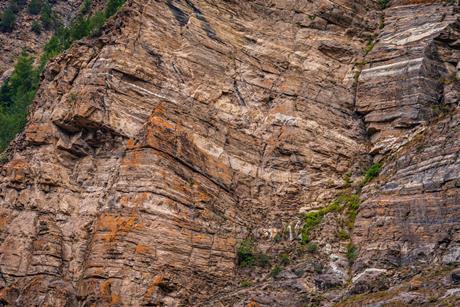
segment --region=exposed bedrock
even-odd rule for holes
[[[15,305],[42,305],[61,306],[156,305],[179,306],[214,305],[292,306],[317,303],[324,293],[324,305],[342,299],[348,292],[347,283],[367,269],[386,270],[425,261],[447,264],[458,262],[459,123],[457,82],[451,78],[458,68],[457,27],[455,5],[394,5],[385,11],[385,25],[357,81],[354,76],[367,41],[376,36],[381,16],[374,1],[286,1],[132,0],[110,21],[99,38],[77,42],[70,50],[48,64],[24,132],[16,138],[8,152],[11,159],[0,168],[0,301]],[[365,188],[353,238],[360,252],[352,271],[345,256],[347,242],[335,242],[338,219],[326,218],[314,234],[322,250],[315,257],[303,251],[275,281],[266,269],[252,287],[241,289],[241,270],[236,266],[236,244],[249,235],[268,253],[279,251],[287,245],[297,246],[302,213],[328,205],[344,187],[343,177],[347,173],[359,174],[370,163],[370,153],[386,162],[381,177]],[[274,238],[288,228],[289,238],[278,244]]]
[[[17,138],[12,160],[2,167],[1,190],[1,242],[2,298],[10,303],[59,305],[78,301],[84,304],[194,304],[234,284],[236,242],[252,231],[270,237],[303,208],[319,207],[334,195],[344,173],[366,161],[367,150],[362,126],[354,113],[353,84],[349,77],[353,59],[359,55],[363,41],[377,24],[366,16],[366,1],[341,2],[276,1],[269,5],[263,1],[131,1],[111,22],[100,39],[79,43],[48,65],[24,134]]]
[[[458,7],[441,4],[393,6],[385,11],[384,26],[376,40],[374,48],[368,54],[358,83],[357,100],[358,111],[363,113],[373,147],[371,152],[385,163],[380,178],[364,189],[363,200],[355,226],[353,240],[360,249],[358,258],[353,267],[355,276],[370,276],[376,272],[384,273],[379,275],[393,274],[395,269],[420,266],[437,267],[458,265],[460,258],[460,150],[459,65],[460,60]],[[397,279],[388,284],[401,282]]]
[[[437,3],[428,5],[408,5],[391,7],[384,12],[381,24],[384,26],[379,35],[368,43],[369,52],[362,63],[362,70],[359,78],[356,102],[358,112],[363,113],[372,144],[371,153],[383,155],[390,152],[405,142],[417,127],[436,117],[441,105],[458,105],[458,83],[453,81],[457,78],[460,49],[458,42],[460,34],[460,22],[458,18],[458,7]]]

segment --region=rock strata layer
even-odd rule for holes
[[[434,262],[450,280],[446,285],[439,281],[437,298],[455,296],[456,275],[444,268],[458,263],[460,246],[459,228],[459,158],[458,57],[458,13],[454,4],[399,4],[384,11],[383,28],[379,30],[380,13],[374,1],[278,1],[132,0],[107,23],[100,37],[75,43],[70,50],[47,65],[24,132],[15,139],[8,153],[10,160],[0,167],[0,302],[13,305],[68,306],[150,305],[185,306],[207,305],[294,306],[305,304],[332,304],[358,293],[383,290],[405,282],[403,268]],[[337,240],[337,230],[343,223],[342,212],[327,214],[312,236],[319,243],[317,255],[310,244],[308,253],[298,242],[302,224],[302,213],[324,207],[347,188],[344,176],[357,178],[373,159],[385,161],[381,176],[363,189],[362,202],[351,238]],[[292,258],[284,262],[281,274],[270,277],[270,269],[262,268],[251,273],[237,266],[238,242],[247,237],[255,238],[257,246],[277,264],[279,251],[288,250]],[[358,247],[357,258],[352,268],[346,258],[349,239]],[[363,51],[371,39],[376,39],[374,49]],[[369,282],[383,276],[382,283]]]

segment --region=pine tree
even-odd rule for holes
[[[29,4],[28,9],[29,13],[33,15],[36,15],[40,13],[42,8],[42,1],[40,0],[31,0]]]
[[[124,4],[125,0],[109,0],[107,3],[107,4],[105,12],[107,18],[115,14],[122,5]]]
[[[37,34],[40,34],[42,30],[41,24],[37,21],[35,19],[32,23],[31,28],[32,31]]]
[[[52,9],[49,3],[45,0],[44,4],[42,5],[41,12],[41,16],[40,16],[43,28],[48,29],[48,30],[53,28],[57,25],[56,24],[52,10]]]
[[[25,125],[28,106],[30,105],[33,100],[38,84],[38,71],[35,70],[33,66],[33,58],[25,54],[19,55],[19,57],[12,74],[8,80],[4,84],[1,89],[0,102],[0,128],[0,152],[4,150],[17,133],[21,131]]]
[[[4,12],[1,17],[0,24],[0,31],[5,32],[11,32],[13,29],[15,24],[16,18],[16,16],[14,12],[11,7],[8,7]]]
[[[88,14],[90,12],[92,4],[92,0],[84,0],[81,10],[81,14],[84,15]]]

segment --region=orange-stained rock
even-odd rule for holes
[[[459,124],[458,89],[459,47],[458,5],[451,4],[412,4],[394,1],[381,13],[375,0],[223,1],[193,0],[161,1],[131,0],[103,27],[101,35],[78,42],[47,65],[23,135],[18,136],[7,153],[10,160],[0,166],[0,300],[12,305],[49,306],[277,306],[330,305],[362,293],[389,290],[385,300],[362,295],[355,298],[362,303],[405,303],[428,304],[430,299],[449,303],[455,295],[451,279],[438,277],[433,292],[401,294],[407,281],[420,272],[423,288],[432,271],[449,276],[445,268],[459,264]],[[311,244],[300,244],[304,213],[328,206],[340,193],[360,193],[362,202],[353,225],[348,208],[328,211],[311,234]],[[257,268],[238,267],[238,244],[247,237],[253,240]],[[384,162],[380,176],[361,189],[360,176],[372,162]],[[373,50],[363,51],[372,39],[376,38]]]

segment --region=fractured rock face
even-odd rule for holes
[[[128,1],[120,13],[109,21],[100,38],[79,42],[47,66],[24,132],[13,142],[11,160],[2,166],[0,181],[0,298],[7,303],[27,305],[175,305],[224,304],[299,305],[315,302],[314,293],[332,291],[332,298],[338,300],[350,275],[344,253],[328,245],[330,260],[301,262],[282,272],[276,281],[266,279],[249,289],[239,290],[236,244],[251,233],[268,246],[287,225],[291,242],[297,241],[299,213],[324,206],[343,189],[343,175],[361,170],[370,158],[366,131],[377,135],[386,130],[424,128],[424,155],[416,155],[416,145],[393,152],[383,171],[381,185],[365,188],[367,199],[359,213],[353,240],[362,247],[353,272],[359,274],[369,267],[408,263],[420,255],[416,248],[447,263],[456,262],[457,190],[456,181],[458,161],[456,114],[440,120],[429,127],[422,126],[428,119],[421,117],[407,125],[379,126],[381,119],[371,120],[381,110],[374,98],[381,86],[372,81],[372,67],[364,69],[356,87],[354,65],[379,22],[373,1],[188,1]],[[405,48],[420,58],[431,50],[439,51],[432,68],[436,77],[453,68],[442,64],[457,50],[450,47],[453,19],[450,15],[438,25],[444,27],[418,44],[424,50]],[[406,171],[415,166],[422,173],[433,152],[451,160],[431,163],[432,178]],[[330,220],[322,229],[325,237],[333,237],[337,222]],[[436,94],[455,100],[452,90],[436,89]],[[419,214],[421,203],[429,202],[429,214]],[[414,208],[401,215],[403,200]],[[417,82],[401,85],[400,91],[421,85]],[[398,248],[395,252],[381,241],[391,240]],[[425,10],[436,6],[419,7],[421,18],[429,15]],[[425,93],[411,103],[425,105]],[[445,244],[442,253],[432,251],[435,244]],[[375,59],[386,52],[376,44]],[[418,66],[413,75],[420,76],[427,72]],[[384,287],[362,285],[362,289],[380,290]],[[394,201],[396,205],[383,208],[380,204]],[[391,239],[378,227],[382,222]],[[443,12],[452,12],[451,7],[438,7]],[[354,111],[367,114],[363,121]],[[415,180],[424,190],[413,189]],[[374,137],[371,144],[380,143],[380,137]],[[425,238],[434,230],[437,238]]]
[[[384,27],[379,35],[370,47],[375,46],[366,57],[364,66],[359,79],[357,94],[357,105],[358,111],[363,113],[373,145],[372,153],[377,154],[385,153],[399,146],[406,140],[405,135],[420,124],[425,123],[433,117],[436,106],[443,102],[443,88],[447,80],[452,79],[455,74],[455,68],[449,71],[450,66],[456,67],[460,54],[457,41],[460,27],[455,7],[442,4],[414,5],[392,7],[385,11],[383,21]]]
[[[379,185],[370,193],[369,197],[361,207],[354,233],[357,245],[362,246],[358,263],[354,266],[358,269],[373,266],[388,268],[418,263],[439,263],[452,264],[459,261],[459,223],[460,217],[458,208],[459,198],[460,161],[458,154],[460,150],[460,134],[459,107],[452,114],[433,124],[417,135],[414,142],[392,156],[391,160],[385,165]]]
[[[263,2],[245,2],[167,1],[163,2],[133,1],[114,19],[98,41],[78,44],[48,66],[24,135],[19,139],[12,160],[2,168],[2,214],[8,221],[3,225],[0,263],[6,284],[3,295],[14,301],[15,293],[32,304],[41,302],[43,289],[54,283],[67,282],[62,291],[84,303],[161,304],[192,304],[212,295],[228,284],[234,274],[236,242],[251,229],[282,228],[284,222],[296,217],[302,207],[317,206],[336,193],[334,185],[328,187],[325,182],[340,181],[342,174],[367,159],[363,131],[353,112],[353,83],[349,81],[352,57],[360,53],[362,30],[371,30],[374,24],[366,18],[365,4],[342,7],[335,3],[279,2],[269,7]],[[323,31],[303,24],[303,20],[323,19]],[[33,291],[24,289],[37,277],[44,285]]]
[[[385,26],[373,51],[369,54],[370,64],[363,71],[359,81],[357,103],[360,111],[367,113],[364,118],[372,135],[373,151],[386,159],[381,176],[376,183],[365,189],[364,202],[361,206],[354,231],[353,241],[360,247],[359,257],[353,269],[357,274],[369,268],[382,269],[392,269],[410,266],[434,264],[439,265],[455,265],[460,259],[459,247],[460,221],[459,209],[460,149],[460,127],[458,102],[450,98],[458,96],[458,81],[456,77],[459,60],[459,51],[457,42],[460,37],[457,8],[435,4],[431,5],[393,7],[385,12]],[[414,11],[422,14],[414,19]]]

